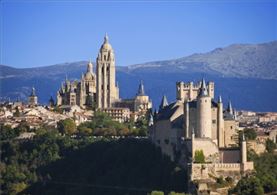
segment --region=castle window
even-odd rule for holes
[[[204,101],[207,102],[207,100]]]
[[[216,120],[212,120],[212,123],[215,124],[216,124]]]
[[[104,60],[106,60],[106,55],[104,55]]]
[[[233,129],[233,126],[230,126],[231,129]]]

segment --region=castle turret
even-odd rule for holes
[[[208,94],[208,93],[205,81],[203,78],[202,81],[201,86],[199,94],[197,98],[197,126],[196,137],[205,137],[212,138],[211,127],[211,98]]]
[[[241,149],[241,163],[246,163],[247,161],[247,147],[244,132],[242,136]]]
[[[219,96],[218,101],[217,108],[218,106],[217,112],[218,110],[217,117],[217,131],[218,129],[217,133],[218,145],[220,147],[224,147],[225,143],[224,145],[224,127],[223,110],[223,105],[221,96]]]
[[[230,100],[229,99],[227,110],[229,113],[233,115],[233,110],[232,105]]]
[[[159,105],[159,110],[161,110],[168,105],[168,102],[166,96],[164,95],[161,102],[160,107]]]
[[[185,138],[189,138],[190,137],[189,132],[189,102],[186,102],[185,105],[184,109],[186,110],[184,112],[185,116]]]

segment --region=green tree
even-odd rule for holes
[[[268,139],[266,141],[266,149],[269,153],[273,153],[276,148],[276,145],[272,140]]]
[[[69,119],[62,120],[57,123],[57,127],[59,131],[62,135],[66,134],[67,135],[71,135],[75,133],[76,133],[76,126],[75,122],[71,119],[67,118]]]
[[[195,153],[194,162],[197,163],[205,163],[205,157],[203,151],[204,150],[196,150]]]
[[[264,194],[264,191],[260,181],[257,177],[253,176],[245,176],[247,177],[243,177],[237,184],[233,190],[231,190],[231,194],[232,193],[243,195],[260,195]]]
[[[186,195],[186,193],[180,193],[172,191],[167,195]]]
[[[135,123],[136,130],[137,128],[138,130],[138,135],[141,136],[145,136],[147,135],[148,127],[148,122],[145,117],[142,117],[138,119]]]
[[[91,128],[87,127],[88,126],[84,123],[83,123],[79,125],[77,129],[79,134],[83,136],[91,135],[93,131]]]
[[[246,139],[251,140],[255,140],[257,136],[257,134],[255,130],[256,129],[250,128],[245,128],[243,132],[244,132],[245,136]]]
[[[26,189],[28,186],[25,182],[21,182],[19,183],[13,183],[11,186],[11,190],[10,188],[11,195],[15,194],[14,195],[19,193]]]
[[[153,191],[152,190],[151,195],[164,195],[164,192],[160,191]]]
[[[18,136],[19,134],[19,133],[18,129],[12,129],[10,125],[5,125],[1,124],[0,127],[0,140],[7,140],[12,139]]]

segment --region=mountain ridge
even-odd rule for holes
[[[153,100],[155,107],[159,104],[161,96],[166,94],[169,100],[175,100],[175,85],[177,81],[182,81],[186,82],[191,81],[197,82],[204,76],[207,80],[211,80],[215,81],[216,87],[216,94],[222,94],[224,100],[232,99],[239,108],[244,109],[266,111],[277,111],[277,106],[275,99],[277,99],[277,54],[277,41],[262,44],[235,44],[222,48],[217,48],[207,53],[193,54],[185,57],[169,60],[156,61],[126,66],[116,66],[116,78],[120,86],[120,96],[124,98],[130,98],[134,96],[140,80],[144,80],[145,86],[147,92]],[[0,95],[1,99],[9,98],[26,100],[31,91],[32,86],[36,87],[39,97],[39,101],[46,104],[51,95],[54,97],[62,81],[67,77],[72,80],[80,79],[82,73],[86,71],[86,66],[89,61],[78,61],[76,62],[59,64],[41,67],[29,68],[16,68],[4,65],[0,65]],[[232,58],[233,62],[228,56]],[[238,94],[241,96],[239,99]]]

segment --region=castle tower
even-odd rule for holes
[[[36,95],[35,89],[36,88],[32,87],[32,91],[28,99],[29,101],[29,105],[32,106],[36,106],[38,103],[38,99]]]
[[[205,137],[212,138],[211,127],[211,98],[208,94],[208,93],[205,81],[203,78],[202,81],[201,86],[199,94],[197,98],[197,126],[196,137]]]
[[[112,47],[109,43],[107,33],[104,39],[104,42],[101,47],[97,58],[97,65],[96,69],[97,73],[97,107],[100,108],[108,108],[113,106],[113,103],[119,99],[119,90],[115,83],[116,78],[115,77],[115,61],[114,52]]]
[[[218,145],[219,147],[223,147],[225,146],[224,139],[224,127],[223,110],[223,105],[221,96],[219,96],[218,101],[218,107],[217,112],[218,110],[217,117],[217,133]]]
[[[241,149],[241,162],[242,164],[247,162],[247,147],[244,132],[242,136]]]
[[[185,138],[189,138],[190,137],[189,134],[189,102],[186,102],[185,105],[184,110],[185,108],[184,114],[185,112]]]

